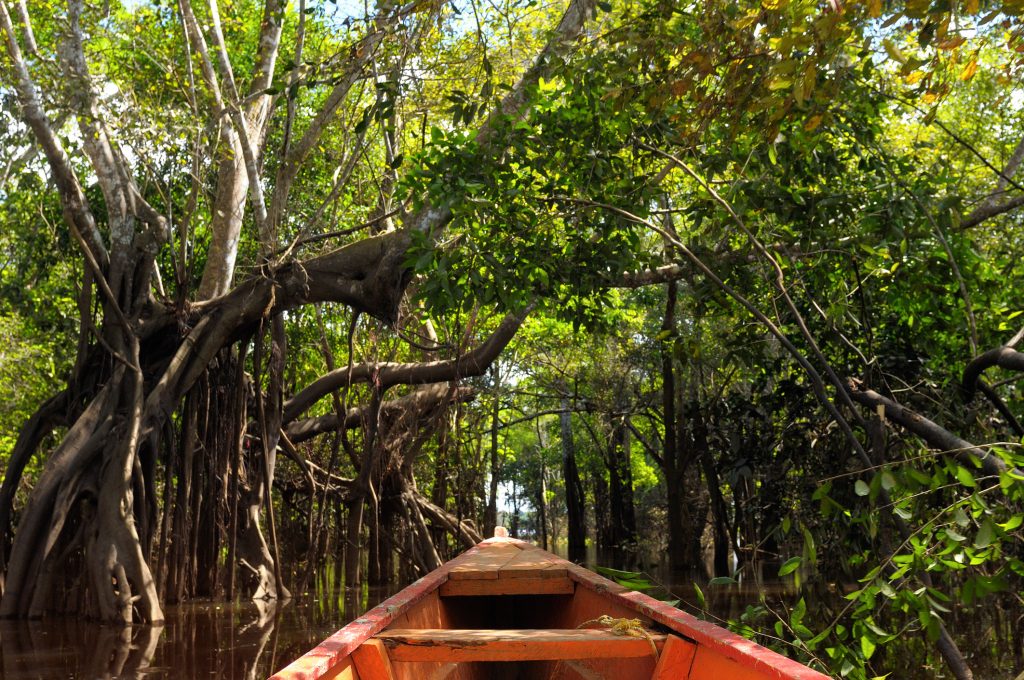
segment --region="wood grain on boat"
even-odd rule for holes
[[[652,633],[649,638],[618,635],[608,630],[574,629],[493,629],[487,630],[416,629],[412,630],[385,630],[374,638],[383,642],[393,661],[443,661],[447,662],[478,661],[496,662],[610,658],[635,658],[655,655],[655,649],[664,646],[666,635]]]

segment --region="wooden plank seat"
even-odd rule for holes
[[[651,633],[649,638],[620,635],[608,630],[578,629],[505,629],[489,630],[467,629],[391,629],[377,634],[373,639],[383,643],[391,662],[484,662],[539,661],[652,657],[654,653],[651,642],[660,651],[665,645],[667,635]]]

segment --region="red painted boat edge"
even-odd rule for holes
[[[571,579],[580,585],[660,623],[713,652],[775,680],[830,680],[827,676],[725,629],[695,617],[667,604],[626,588],[587,569],[552,555],[557,561],[565,564]],[[318,680],[367,639],[382,630],[399,616],[447,581],[451,570],[488,546],[496,544],[512,544],[521,549],[541,550],[533,545],[513,538],[490,538],[468,550],[351,622],[323,641],[315,648],[272,676],[269,680]]]
[[[316,647],[271,676],[268,680],[317,680],[325,675],[344,658],[349,656],[364,641],[382,630],[396,618],[447,581],[449,571],[460,564],[467,558],[482,550],[486,545],[497,541],[490,539],[470,549],[418,580],[351,622],[320,643]]]
[[[603,596],[618,600],[623,604],[660,623],[716,653],[777,680],[829,680],[828,676],[721,627],[700,619],[666,603],[654,599],[640,592],[632,591],[581,566],[567,562],[571,580]]]
[[[624,605],[668,627],[708,649],[777,680],[830,680],[828,676],[721,627],[700,619],[666,603],[654,599],[640,592],[630,590],[590,570],[557,557],[557,561],[565,564],[573,581],[603,596],[618,600]],[[502,539],[516,544],[523,549],[539,549],[534,545],[514,539]]]

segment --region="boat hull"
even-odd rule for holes
[[[560,679],[759,680],[824,680],[826,676],[737,635],[635,591],[631,591],[584,568],[516,539],[496,538],[482,542],[344,627],[275,675],[270,680],[395,680],[441,678],[460,680],[519,678]],[[623,622],[639,618],[643,628]]]

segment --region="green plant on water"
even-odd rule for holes
[[[654,598],[673,606],[677,606],[681,600],[673,596],[667,587],[651,577],[644,572],[626,571],[595,565],[594,570],[598,573],[622,586],[632,590],[642,592]]]

